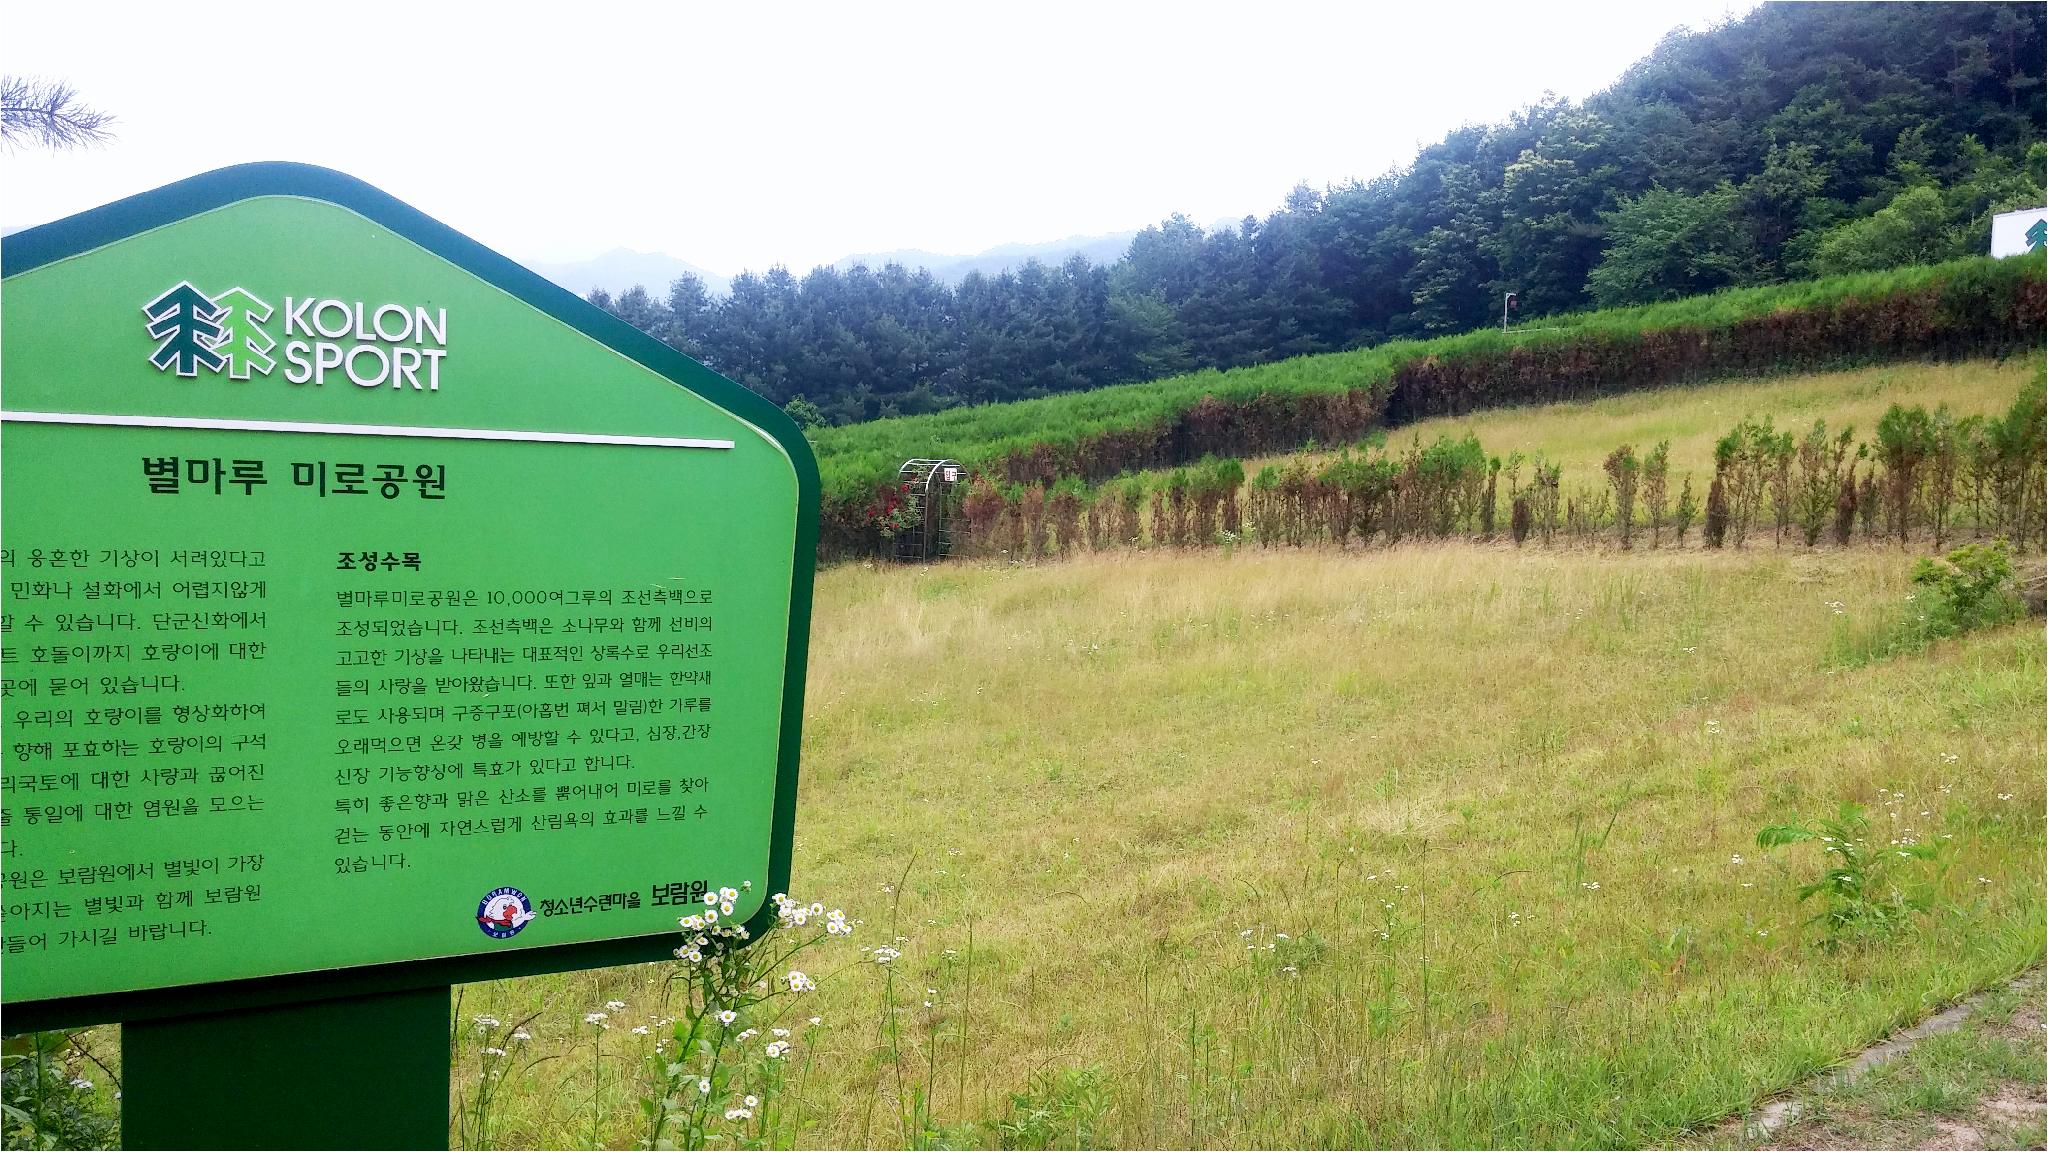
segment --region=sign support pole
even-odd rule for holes
[[[122,1146],[131,1149],[444,1149],[448,1146],[450,998],[446,985],[417,990],[124,1024]]]

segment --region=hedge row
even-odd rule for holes
[[[1695,525],[1702,545],[1713,550],[1768,539],[1773,546],[1928,541],[1937,552],[1962,535],[2004,539],[2021,550],[2041,538],[2047,406],[2038,372],[2003,413],[1965,414],[1894,404],[1877,423],[1874,437],[1858,443],[1849,428],[1829,429],[1824,421],[1780,431],[1769,417],[1741,419],[1717,444],[1711,477],[1671,470],[1668,443],[1617,446],[1588,481],[1538,457],[1490,456],[1475,435],[1312,458],[1299,454],[1250,474],[1239,459],[1218,459],[1114,480],[1092,488],[1069,476],[1048,488],[976,477],[962,499],[953,537],[957,555],[1022,559],[1090,551],[1251,546],[1365,547],[1414,540],[1470,539],[1550,546],[1553,542],[1656,548],[1668,542],[1682,548]]]
[[[817,439],[826,485],[819,553],[825,558],[880,554],[877,495],[893,482],[896,465],[909,456],[947,456],[997,481],[1049,486],[1067,476],[1095,482],[1128,471],[1169,467],[1210,456],[1245,457],[1285,451],[1310,442],[1338,444],[1356,441],[1375,428],[1491,407],[1561,401],[1733,376],[1805,371],[1900,359],[1995,356],[2042,345],[2048,302],[2048,275],[2040,258],[1984,259],[1725,293],[1667,304],[1555,318],[1541,328],[1482,332],[1300,359],[1228,373],[1207,373],[1074,395],[826,430]]]

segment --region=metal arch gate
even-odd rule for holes
[[[959,510],[955,491],[963,470],[956,460],[919,458],[906,461],[899,470],[898,488],[904,503],[903,525],[894,536],[894,556],[900,562],[922,562],[942,559],[951,554],[953,523]]]

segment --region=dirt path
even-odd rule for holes
[[[2043,1127],[2048,1107],[2043,1068],[2048,1065],[2048,1033],[2044,1033],[2043,972],[2036,970],[2005,986],[1988,991],[1898,1034],[1786,1097],[1770,1102],[1753,1115],[1720,1125],[1692,1146],[1718,1148],[1803,1149],[2040,1149],[2048,1146]]]

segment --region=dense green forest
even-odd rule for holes
[[[1504,292],[1517,294],[1517,318],[1658,301],[1724,288],[1924,263],[1983,252],[1993,212],[2041,204],[2044,160],[2044,4],[1776,3],[1711,31],[1675,33],[1611,87],[1579,104],[1548,97],[1495,124],[1460,128],[1395,172],[1322,191],[1297,186],[1271,215],[1208,232],[1178,215],[1143,231],[1113,266],[1081,258],[943,285],[922,270],[819,267],[799,279],[783,267],[736,277],[729,297],[714,297],[687,275],[658,297],[640,288],[592,301],[788,408],[803,421],[839,424],[1052,394],[1481,327],[1499,319]]]

